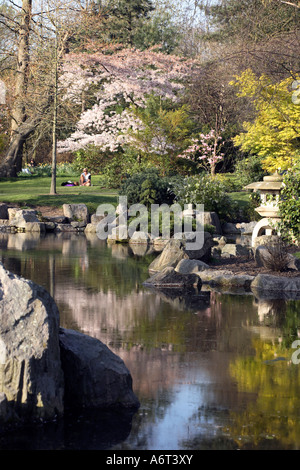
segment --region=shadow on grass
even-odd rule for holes
[[[95,195],[90,193],[88,194],[78,193],[80,194],[67,194],[45,195],[41,195],[29,197],[25,201],[27,205],[34,206],[49,206],[60,207],[64,204],[85,204],[96,211],[97,207],[101,204],[110,204],[117,205],[117,195]]]

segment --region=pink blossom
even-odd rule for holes
[[[73,151],[91,144],[96,145],[104,149],[117,149],[119,145],[123,145],[130,142],[130,130],[142,129],[142,123],[129,112],[130,105],[145,107],[147,98],[151,93],[177,102],[185,88],[184,84],[190,79],[197,65],[195,61],[179,58],[150,50],[142,51],[131,49],[121,49],[108,56],[105,50],[92,54],[67,54],[63,66],[63,73],[60,79],[60,85],[65,99],[70,101],[77,105],[81,105],[84,94],[89,93],[92,85],[96,90],[93,95],[96,102],[93,106],[82,113],[77,123],[75,132],[58,146],[60,152]],[[112,109],[120,103],[121,97],[126,104],[123,112],[117,113]],[[162,144],[158,144],[157,150],[162,151]]]
[[[204,168],[214,174],[216,165],[218,161],[223,159],[224,155],[225,154],[218,152],[222,142],[222,136],[218,135],[214,129],[213,129],[207,134],[200,133],[199,138],[199,145],[191,145],[182,153],[177,157],[191,159],[191,154],[193,154],[195,161],[201,161],[200,166]],[[195,139],[192,139],[192,142],[195,142]],[[201,154],[199,155],[199,151]]]

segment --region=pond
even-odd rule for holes
[[[171,291],[154,291],[142,286],[143,281],[149,277],[148,266],[157,254],[143,251],[141,247],[134,252],[126,245],[118,244],[109,246],[94,235],[48,235],[43,237],[20,233],[16,234],[0,234],[0,249],[1,261],[7,269],[43,286],[51,293],[59,308],[61,326],[77,330],[97,338],[123,359],[133,378],[133,389],[142,406],[132,415],[125,413],[75,414],[55,422],[22,431],[12,431],[0,437],[0,450],[18,449],[139,450],[260,449],[300,449],[300,365],[292,359],[296,350],[291,347],[300,332],[300,300],[260,299],[247,292],[227,293],[205,288],[188,296]]]

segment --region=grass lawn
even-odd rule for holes
[[[230,193],[230,197],[235,201],[237,202],[240,208],[246,208],[249,203],[249,197],[250,193],[246,191],[241,191],[237,192],[234,192]]]
[[[49,195],[51,181],[50,177],[34,177],[22,178],[0,178],[0,201],[6,203],[20,205],[24,207],[49,206],[54,207],[60,207],[64,204],[77,204],[81,203],[86,204],[91,212],[95,212],[99,205],[104,203],[117,204],[117,190],[106,189],[101,186],[97,176],[93,176],[92,187],[71,187],[61,186],[61,183],[73,179],[68,177],[57,177],[57,182],[56,187],[57,195]]]
[[[79,187],[81,186],[71,187],[61,186],[61,183],[73,179],[72,177],[57,177],[57,183],[56,185],[57,195],[49,195],[51,181],[51,177],[46,177],[30,176],[32,177],[8,178],[0,178],[0,202],[19,205],[24,208],[27,207],[33,208],[39,206],[47,206],[61,208],[63,204],[74,204],[82,203],[87,205],[90,213],[96,212],[97,207],[101,204],[107,203],[117,205],[118,201],[118,189],[103,188],[103,178],[95,176],[93,176],[91,187]],[[249,193],[241,191],[229,194],[238,204],[242,209],[247,207],[249,199]]]

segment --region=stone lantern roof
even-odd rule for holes
[[[244,187],[244,189],[251,190],[256,190],[272,194],[272,193],[277,192],[279,193],[283,186],[283,180],[282,176],[276,173],[275,174],[267,176],[265,176],[261,182],[257,182],[251,183],[248,185]]]

